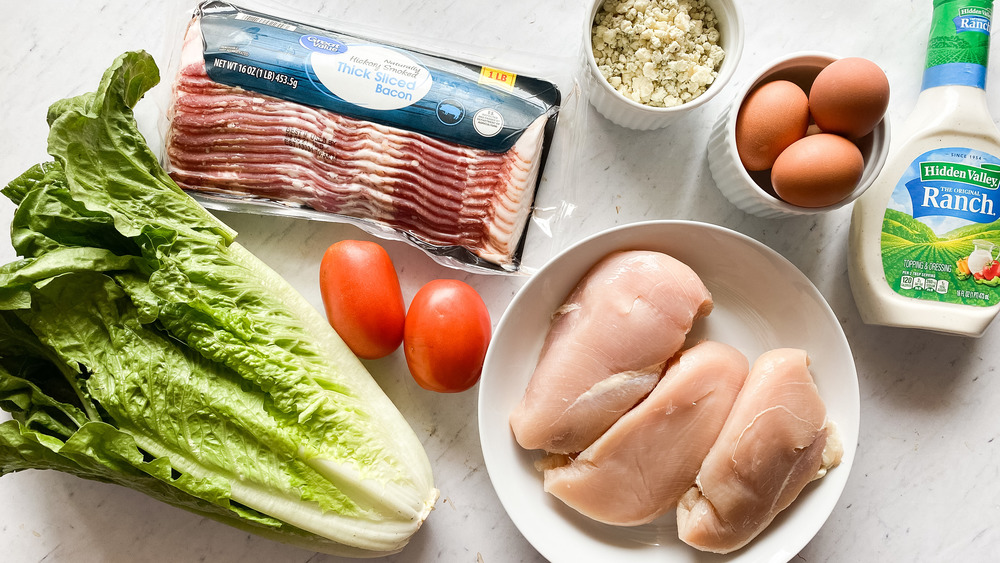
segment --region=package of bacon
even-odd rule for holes
[[[519,268],[528,221],[560,110],[561,92],[555,83],[502,69],[473,64],[242,8],[227,2],[210,1],[200,4],[188,24],[172,89],[164,147],[164,162],[174,180],[210,209],[291,215],[323,220],[351,222],[376,235],[406,239],[434,256],[476,269],[515,273]]]

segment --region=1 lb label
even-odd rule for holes
[[[913,161],[895,187],[883,220],[881,247],[886,281],[893,290],[904,296],[925,300],[980,306],[992,306],[1000,302],[1000,158],[984,152],[958,147],[930,150]]]

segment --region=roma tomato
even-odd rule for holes
[[[438,392],[460,392],[471,388],[479,379],[492,334],[491,321],[487,307],[475,289],[462,281],[441,279],[429,282],[418,291],[411,302],[405,321],[404,340],[404,354],[411,374],[421,387]]]
[[[405,307],[397,274],[390,257],[378,243],[367,241],[345,240],[331,245],[324,254],[320,268],[320,291],[329,322],[358,358],[377,359],[392,353],[402,342],[405,319]]]

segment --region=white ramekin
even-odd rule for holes
[[[809,208],[792,205],[778,198],[772,189],[768,171],[750,174],[744,167],[738,155],[735,138],[735,127],[739,109],[747,95],[759,85],[773,80],[786,79],[798,84],[807,92],[819,71],[839,57],[823,52],[798,52],[777,59],[756,73],[737,91],[732,104],[723,111],[714,125],[708,144],[708,160],[710,171],[719,189],[734,205],[751,214],[763,217],[775,217],[823,213],[840,208],[854,201],[872,184],[884,165],[889,150],[889,125],[884,117],[871,133],[857,141],[865,162],[862,178],[848,197],[838,203],[823,207]]]
[[[592,36],[594,19],[604,0],[595,0],[584,28],[585,40],[584,45],[589,71],[589,99],[600,114],[618,125],[635,130],[650,130],[666,127],[684,114],[708,101],[724,88],[734,73],[742,53],[744,40],[743,19],[739,3],[734,0],[707,0],[708,5],[712,8],[717,18],[720,35],[720,45],[726,53],[715,80],[706,91],[693,100],[682,105],[668,108],[647,106],[624,97],[610,85],[600,72],[594,58]]]

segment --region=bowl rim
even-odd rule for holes
[[[726,55],[712,84],[700,95],[695,99],[677,106],[667,107],[658,107],[646,105],[627,98],[613,88],[600,72],[593,54],[593,27],[596,14],[600,7],[606,0],[593,0],[589,17],[584,23],[584,48],[592,82],[597,82],[602,90],[616,101],[624,104],[631,109],[643,113],[660,116],[683,112],[703,105],[724,88],[734,75],[744,48],[744,19],[740,3],[735,0],[705,0],[718,15],[720,6],[730,16],[731,30],[726,32],[727,44],[731,39],[732,45],[726,46]]]

